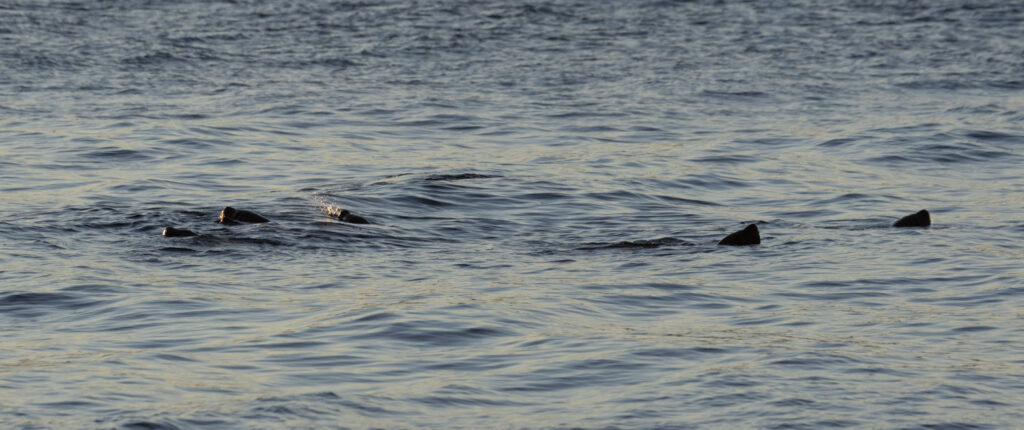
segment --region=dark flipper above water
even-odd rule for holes
[[[352,214],[350,211],[332,206],[327,209],[327,212],[329,216],[333,217],[345,222],[356,224],[370,224],[366,219],[356,215]]]
[[[172,227],[166,227],[163,231],[162,235],[168,237],[183,237],[198,236],[195,232],[185,229],[180,229]]]
[[[248,223],[264,223],[269,222],[269,219],[250,211],[244,210],[237,210],[231,207],[226,207],[220,212],[219,223],[231,225],[241,222]]]
[[[759,230],[755,224],[751,224],[742,230],[730,234],[721,240],[717,245],[736,246],[742,246],[759,244],[760,242]]]
[[[901,218],[892,225],[895,227],[925,227],[930,226],[931,223],[929,211],[923,209],[913,214]]]

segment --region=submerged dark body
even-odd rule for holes
[[[931,223],[929,211],[925,210],[921,210],[916,213],[901,218],[892,225],[895,227],[925,227],[930,226]]]
[[[742,230],[730,234],[721,240],[717,245],[736,246],[743,246],[760,244],[759,230],[755,224],[751,224]]]

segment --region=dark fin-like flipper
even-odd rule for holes
[[[913,214],[901,218],[892,225],[895,227],[925,227],[930,226],[931,223],[929,211],[923,209]]]
[[[760,244],[759,230],[755,224],[751,224],[742,230],[730,234],[721,240],[717,245],[736,246],[743,246]]]

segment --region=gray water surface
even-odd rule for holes
[[[0,3],[0,424],[9,428],[930,428],[1013,428],[1024,418],[1024,378],[1024,6],[1006,1],[556,1],[515,3],[492,1],[14,1]],[[223,227],[215,220],[226,205],[257,211],[272,223]],[[719,238],[757,222],[763,243],[750,247],[718,247]],[[926,207],[933,214],[930,228],[892,229],[893,220]],[[326,216],[329,207],[346,207],[373,224],[349,225]],[[165,226],[192,229],[197,238],[162,238]]]

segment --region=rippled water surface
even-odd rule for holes
[[[1024,403],[1024,6],[1006,1],[479,1],[13,1],[0,2],[0,422],[4,428],[940,428],[1005,428],[1021,426]],[[226,205],[259,212],[271,223],[227,226],[215,222]],[[719,238],[757,222],[763,243],[748,247],[719,247]],[[925,207],[932,212],[931,228],[891,228],[893,220]],[[347,224],[327,216],[332,207],[348,208],[372,224]],[[197,237],[163,238],[167,225],[194,230]]]

